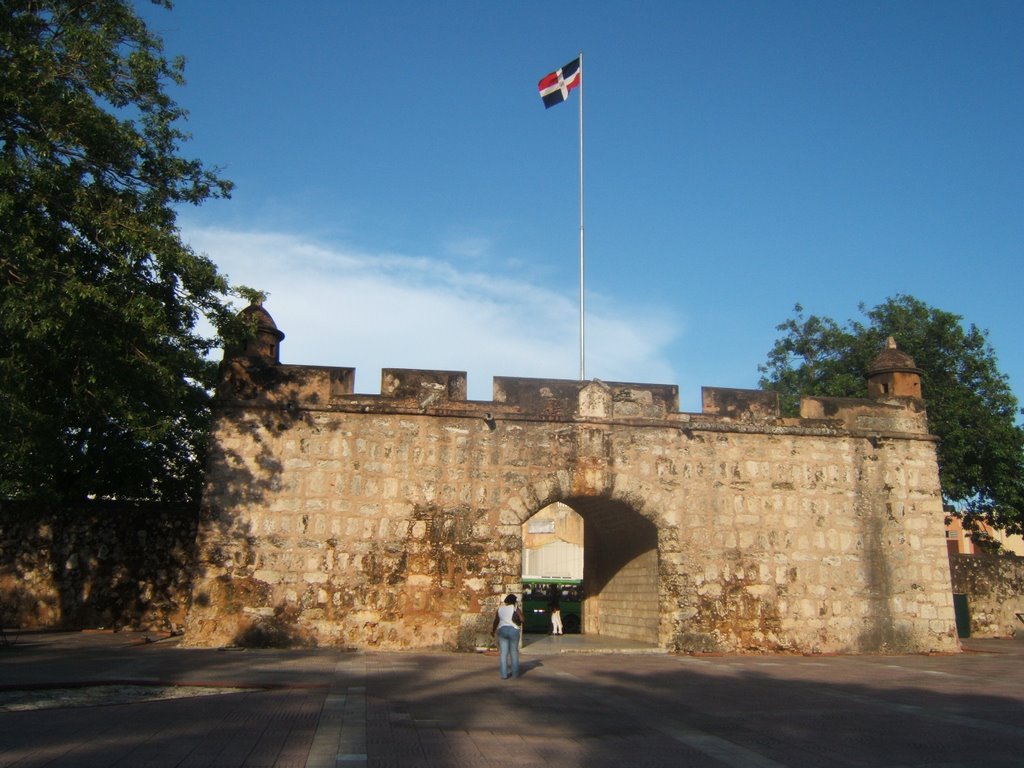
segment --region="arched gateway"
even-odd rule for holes
[[[506,593],[520,591],[522,524],[552,502],[565,502],[585,520],[583,631],[648,642],[670,650],[844,652],[957,650],[935,451],[921,400],[913,391],[914,361],[893,365],[893,353],[871,371],[873,400],[805,399],[800,419],[780,418],[774,393],[705,388],[701,414],[679,413],[676,386],[496,378],[492,402],[467,401],[465,373],[385,369],[380,396],[352,393],[353,369],[279,364],[278,350],[282,335],[265,309],[249,308],[259,328],[253,343],[226,358],[218,397],[198,544],[199,564],[185,638],[190,645],[285,643],[371,648],[475,647],[488,641],[491,611]]]

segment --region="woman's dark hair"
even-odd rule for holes
[[[504,603],[509,605],[517,603],[517,597],[513,594],[508,594],[504,600]]]

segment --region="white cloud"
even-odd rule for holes
[[[357,251],[344,245],[317,243],[297,235],[194,227],[184,226],[183,236],[195,249],[208,255],[234,284],[243,284],[269,292],[265,306],[285,335],[280,358],[286,363],[356,367],[356,391],[379,393],[381,368],[416,368],[467,371],[470,398],[490,400],[492,376],[576,379],[579,374],[579,310],[575,299],[508,275],[461,269],[442,259]],[[665,354],[676,327],[669,312],[648,307],[614,305],[605,297],[588,298],[587,323],[587,377],[616,381],[675,383],[674,372]]]
[[[451,239],[445,244],[445,250],[452,255],[466,259],[481,259],[491,254],[493,249],[493,244],[489,239],[482,237],[465,236]]]

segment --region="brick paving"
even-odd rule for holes
[[[889,768],[1024,766],[1024,640],[967,641],[965,653],[945,656],[877,656],[837,657],[560,653],[548,637],[525,650],[521,679],[500,681],[496,656],[485,654],[411,653],[401,654],[347,653],[325,650],[211,650],[178,648],[173,640],[145,644],[140,635],[87,633],[24,634],[15,645],[0,649],[0,766],[126,766],[223,767],[246,766],[386,768],[562,767],[611,768],[878,766]],[[198,686],[217,691],[205,696],[105,703],[84,696],[98,684],[129,684]],[[14,700],[42,708],[9,709]],[[68,697],[56,702],[56,687],[63,687]],[[572,642],[588,651],[585,637]]]

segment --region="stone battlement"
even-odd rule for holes
[[[865,399],[812,397],[802,399],[800,419],[781,418],[778,392],[718,387],[702,387],[702,411],[698,414],[679,411],[679,393],[677,385],[507,377],[494,377],[492,401],[467,400],[467,373],[459,371],[389,368],[381,370],[381,394],[354,393],[355,368],[229,361],[218,393],[223,406],[282,408],[295,411],[324,410],[452,415],[490,419],[538,418],[549,421],[598,421],[665,422],[755,426],[792,429],[838,429],[879,433],[910,433],[927,435],[927,423],[922,402],[911,398]]]

